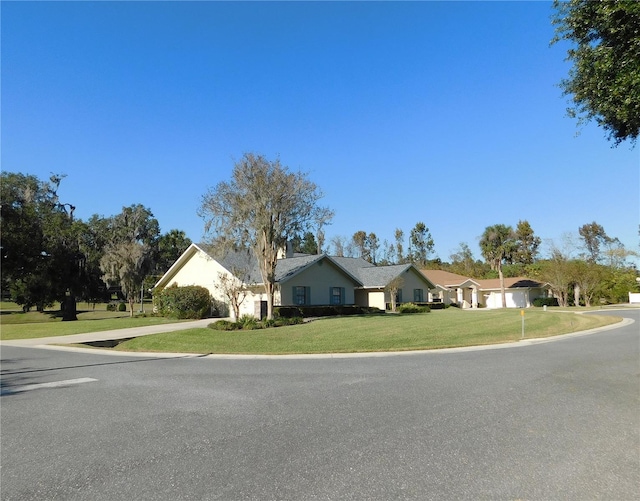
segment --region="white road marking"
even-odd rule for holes
[[[15,393],[33,390],[43,388],[48,388],[63,387],[72,385],[98,381],[97,379],[91,378],[76,378],[78,379],[73,379],[58,381],[43,383],[25,385],[7,388],[3,389],[2,393]]]

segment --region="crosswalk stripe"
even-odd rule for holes
[[[92,378],[78,378],[66,380],[43,383],[31,384],[19,386],[4,388],[2,389],[2,393],[15,393],[28,391],[43,388],[49,388],[62,387],[79,384],[97,381],[99,380]]]

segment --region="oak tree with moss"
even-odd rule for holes
[[[565,95],[571,96],[571,106],[567,109],[569,116],[578,118],[578,125],[593,120],[606,131],[616,146],[626,139],[634,143],[640,132],[640,3],[636,0],[606,0],[602,1],[584,0],[573,0],[565,1],[555,0],[552,22],[555,27],[555,34],[552,44],[567,40],[571,45],[567,52],[567,60],[573,64],[568,76],[559,83]]]

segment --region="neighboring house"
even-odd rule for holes
[[[274,296],[274,306],[295,305],[327,305],[336,304],[370,306],[384,309],[390,298],[384,288],[396,277],[402,277],[401,287],[398,293],[399,302],[426,301],[430,289],[435,286],[413,265],[404,265],[377,267],[362,259],[335,257],[324,255],[305,255],[288,253],[278,260],[276,271],[276,290]],[[220,281],[223,276],[236,280],[239,275],[248,289],[240,310],[240,316],[247,314],[260,317],[264,315],[266,299],[257,262],[252,254],[229,253],[221,260],[214,259],[202,246],[193,243],[176,261],[155,285],[155,289],[171,286],[199,285],[208,289],[217,303],[228,303],[220,287]],[[245,271],[241,275],[236,272],[241,269]]]
[[[463,308],[475,308],[479,306],[489,308],[502,308],[500,279],[474,279],[441,270],[421,270],[424,275],[437,285],[432,299],[442,301],[446,304],[454,303]],[[505,284],[505,294],[507,307],[516,308],[523,308],[532,306],[534,299],[541,297],[551,297],[550,284],[545,284],[523,277],[504,278]]]
[[[456,304],[463,308],[477,308],[479,303],[479,298],[478,293],[480,286],[479,281],[468,277],[441,270],[421,270],[422,274],[435,284],[431,300],[443,302],[446,304]]]
[[[534,299],[542,297],[551,297],[550,285],[541,283],[524,277],[511,277],[509,278],[504,278],[506,303],[508,308],[524,308],[532,306]],[[500,279],[488,279],[486,280],[478,280],[482,297],[482,303],[488,308],[501,308],[502,304]]]

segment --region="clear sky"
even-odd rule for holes
[[[51,173],[67,174],[59,191],[62,201],[75,204],[78,218],[115,215],[125,206],[140,203],[152,210],[164,232],[176,228],[200,242],[205,224],[195,213],[207,188],[229,178],[235,161],[249,150],[276,158],[295,171],[305,171],[325,194],[322,203],[335,211],[334,223],[326,228],[327,238],[363,230],[391,242],[397,227],[407,235],[418,220],[429,226],[438,256],[445,261],[465,241],[479,258],[478,239],[487,225],[528,220],[539,237],[559,242],[562,235],[594,220],[631,249],[638,250],[638,227],[640,212],[640,152],[627,143],[613,149],[601,129],[589,124],[578,135],[575,121],[566,117],[567,100],[556,84],[567,75],[566,45],[548,46],[553,35],[551,2],[250,2],[5,2],[1,2],[2,82],[2,171],[29,173],[46,180]]]

